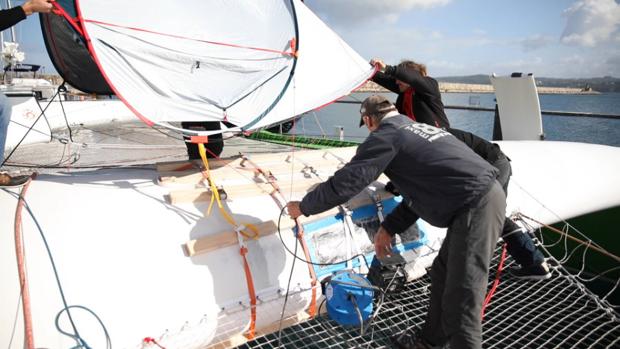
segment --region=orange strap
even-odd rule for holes
[[[285,201],[285,198],[280,188],[277,183],[277,179],[273,175],[271,171],[264,170],[246,156],[242,154],[242,159],[254,167],[257,173],[261,174],[274,189],[274,193],[277,192]],[[308,313],[312,319],[316,314],[316,293],[317,278],[313,267],[311,264],[307,264],[311,280],[312,293],[312,297],[310,305],[308,309]],[[306,261],[310,261],[311,259],[308,247],[303,237],[304,233],[303,226],[298,219],[294,219],[297,227],[297,238],[303,249]],[[281,209],[282,205],[278,199],[273,195],[271,195],[274,200]]]
[[[311,318],[315,317],[317,312],[316,305],[316,292],[317,279],[316,274],[312,265],[307,263],[308,268],[311,279],[312,295],[311,303],[308,309],[308,313]],[[310,261],[311,259],[310,253],[304,238],[304,233],[303,226],[298,219],[294,219],[297,226],[297,237],[303,249],[306,261]]]
[[[249,264],[247,260],[246,255],[248,251],[246,247],[242,246],[240,249],[240,253],[243,258],[247,286],[250,298],[251,310],[251,319],[250,326],[248,330],[244,336],[249,339],[253,339],[255,335],[256,319],[256,295],[254,287],[253,280]],[[238,237],[241,239],[243,237]]]

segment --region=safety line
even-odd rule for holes
[[[489,304],[500,282],[500,278],[503,268],[506,257],[507,248],[507,244],[504,243],[502,249],[500,260],[496,274],[496,277],[492,286],[489,292],[485,298],[481,312],[481,320],[483,322],[486,308]]]

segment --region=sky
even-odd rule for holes
[[[609,76],[620,77],[620,0],[389,0],[305,0],[306,4],[353,48],[366,59],[381,58],[388,64],[395,64],[406,58],[426,64],[430,75],[437,77],[495,73],[503,76],[517,71],[531,73],[538,77],[579,78]],[[38,15],[33,15],[18,25],[17,38],[26,55],[26,63],[43,64],[48,74],[54,71],[41,38]],[[16,6],[24,1],[12,1]]]

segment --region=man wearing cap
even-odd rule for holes
[[[413,121],[398,112],[392,103],[382,96],[374,95],[364,101],[360,110],[362,121],[370,131],[368,138],[360,145],[351,161],[299,201],[288,202],[287,208],[292,218],[317,214],[344,203],[360,192],[384,172],[400,190],[404,200],[387,216],[374,238],[375,252],[380,259],[392,253],[392,235],[403,232],[420,217],[436,227],[448,227],[446,237],[430,271],[431,281],[431,299],[426,321],[420,335],[413,335],[408,331],[394,339],[398,348],[429,348],[449,343],[452,348],[480,348],[482,339],[481,322],[481,310],[486,291],[489,265],[504,219],[506,204],[504,192],[496,179],[499,171],[445,130]]]

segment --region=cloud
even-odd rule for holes
[[[536,35],[531,36],[520,41],[523,51],[528,52],[533,51],[544,47],[548,45],[554,41],[552,37],[539,34],[534,34]]]
[[[605,63],[611,66],[620,67],[620,55],[614,55],[616,56],[612,56],[608,57]]]
[[[326,19],[333,25],[344,25],[352,23],[384,21],[391,23],[396,22],[402,13],[411,10],[415,8],[422,9],[445,5],[452,0],[351,0],[338,0],[326,1],[306,0],[306,5]]]
[[[577,45],[588,47],[593,47],[607,41],[616,41],[620,24],[620,5],[613,0],[580,0],[564,11],[564,15],[567,19],[567,23],[561,38],[561,41],[566,44]]]

